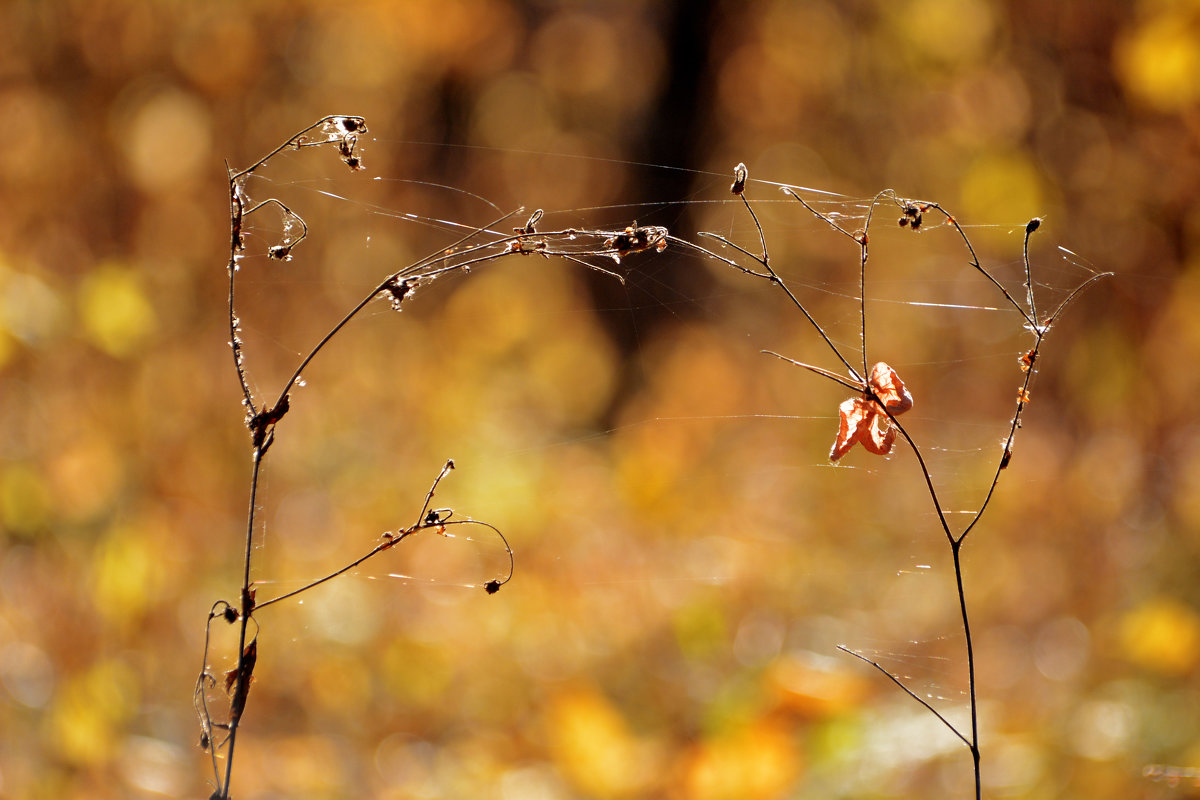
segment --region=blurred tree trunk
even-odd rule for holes
[[[711,30],[715,14],[714,0],[677,0],[659,6],[659,20],[667,60],[666,73],[657,102],[646,116],[628,155],[632,161],[667,166],[703,165],[711,83],[709,70]],[[598,273],[589,273],[590,290],[597,308],[615,310],[604,316],[609,332],[622,354],[630,355],[661,328],[678,324],[702,312],[700,303],[713,283],[709,273],[698,268],[695,261],[672,258],[669,249],[665,255],[629,261],[633,271],[645,269],[647,275],[631,275],[625,287]],[[675,200],[687,197],[692,191],[693,173],[684,170],[652,169],[648,182],[633,187],[632,195],[653,200]],[[690,232],[695,226],[689,206],[673,209],[670,219],[639,219],[638,223],[666,225],[672,232]],[[637,388],[639,376],[626,370],[604,421],[611,422],[617,410]]]

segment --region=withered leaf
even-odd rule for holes
[[[897,433],[890,423],[884,408],[894,416],[911,409],[914,401],[903,382],[894,369],[883,362],[877,362],[872,369],[868,381],[870,392],[864,391],[864,396],[843,401],[839,407],[839,431],[830,452],[830,460],[836,462],[850,450],[856,442],[862,443],[865,449],[874,454],[883,455],[890,453]],[[871,397],[872,392],[884,406]]]

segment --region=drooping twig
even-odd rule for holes
[[[927,701],[912,690],[897,676],[886,669],[879,663],[839,643],[836,648],[870,665],[879,671],[909,696],[924,707],[940,721],[949,730],[970,748],[972,743],[943,715]]]
[[[257,604],[256,611],[306,592],[355,568],[372,558],[392,548],[411,536],[427,530],[444,536],[448,525],[478,525],[488,528],[500,538],[509,559],[509,573],[502,578],[489,580],[485,585],[489,594],[494,593],[512,578],[515,565],[513,552],[507,540],[499,529],[489,523],[471,519],[450,520],[453,512],[448,509],[429,511],[429,503],[439,483],[454,467],[454,461],[449,459],[429,489],[417,522],[398,533],[385,533],[382,541],[364,555],[325,576],[310,582],[299,588]]]

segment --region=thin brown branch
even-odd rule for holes
[[[855,391],[864,391],[867,387],[866,381],[849,379],[825,369],[798,361],[770,350],[761,350],[763,354],[771,355],[834,381],[845,387]]]
[[[972,742],[965,737],[958,729],[935,708],[931,704],[911,690],[900,678],[886,669],[879,663],[839,643],[838,649],[868,664],[878,670],[909,696],[923,706],[941,722],[945,727],[962,741],[969,748],[973,748]]]

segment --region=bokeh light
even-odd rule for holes
[[[1193,797],[1200,772],[1200,428],[1192,417],[1200,331],[1200,5],[1189,0],[824,2],[574,2],[499,0],[332,3],[16,0],[0,6],[0,113],[14,132],[0,158],[0,797],[21,798],[208,797],[213,775],[189,696],[201,664],[206,614],[239,591],[250,457],[225,314],[229,234],[226,166],[245,167],[324,114],[363,114],[363,172],[349,174],[331,150],[286,151],[246,184],[253,201],[277,196],[305,218],[311,233],[288,263],[266,258],[285,221],[269,208],[248,219],[238,299],[253,391],[272,398],[301,355],[384,275],[519,207],[502,233],[544,208],[543,230],[663,225],[686,239],[711,230],[756,253],[757,231],[728,189],[734,164],[744,161],[775,266],[839,344],[857,357],[858,248],[771,185],[797,184],[818,208],[850,218],[880,189],[938,201],[961,222],[998,278],[1022,292],[1022,234],[1030,217],[1044,218],[1030,249],[1043,310],[1096,271],[1116,273],[1069,305],[1047,340],[1011,463],[964,553],[979,675],[985,796],[1013,798]],[[260,612],[259,664],[237,750],[233,795],[242,798],[895,798],[970,795],[970,754],[941,723],[839,644],[878,660],[961,727],[966,719],[966,668],[948,548],[907,451],[879,460],[857,449],[835,470],[826,461],[845,390],[758,351],[837,367],[804,318],[773,288],[674,243],[609,264],[625,282],[564,260],[514,257],[423,287],[399,314],[377,301],[308,369],[272,448],[252,542],[259,599],[296,589],[411,524],[441,464],[456,459],[433,504],[501,527],[515,551],[516,577],[492,598],[479,588],[509,567],[504,545],[483,528],[412,540],[347,576]],[[977,507],[995,468],[1029,338],[977,273],[948,227],[900,231],[890,209],[871,231],[870,350],[896,367],[917,396],[904,421],[928,449],[936,486],[952,511]],[[213,642],[213,674],[230,668],[236,645],[223,629]]]

